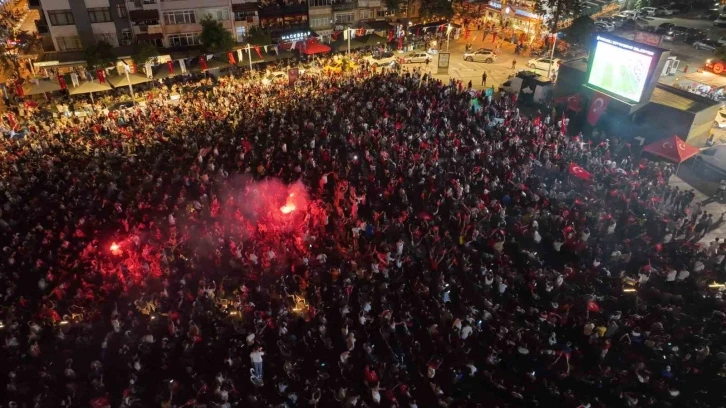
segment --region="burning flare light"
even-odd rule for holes
[[[294,211],[296,208],[295,204],[293,202],[294,193],[290,193],[286,201],[286,204],[280,208],[280,211],[284,214],[288,214]]]

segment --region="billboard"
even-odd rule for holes
[[[635,33],[634,41],[644,44],[660,47],[661,45],[663,36],[655,33],[637,30]]]
[[[656,66],[663,50],[613,36],[597,35],[594,49],[591,53],[591,59],[586,82],[589,87],[632,104],[637,104],[642,101],[644,92],[649,84]]]

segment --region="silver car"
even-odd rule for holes
[[[464,60],[472,62],[479,62],[492,63],[497,60],[497,56],[491,49],[486,51],[480,51],[468,52],[464,54]]]

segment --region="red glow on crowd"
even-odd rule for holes
[[[114,254],[118,252],[119,250],[119,245],[114,242],[115,243],[112,243],[110,247],[110,251]]]
[[[286,204],[280,208],[280,211],[284,214],[288,214],[294,211],[297,208],[293,205],[290,205]]]

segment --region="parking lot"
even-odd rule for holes
[[[702,19],[697,17],[702,12],[690,12],[692,13],[663,17],[649,17],[644,20],[639,20],[639,24],[646,24],[651,27],[656,27],[663,23],[670,23],[688,28],[694,28],[699,29],[705,32],[708,39],[717,40],[722,37],[726,37],[726,27],[717,27],[713,25],[713,20]],[[713,52],[704,50],[697,50],[690,44],[681,40],[674,42],[664,41],[662,47],[672,50],[671,55],[676,56],[681,61],[680,70],[683,70],[687,64],[689,72],[703,67],[706,59],[713,58]],[[627,30],[615,29],[616,34],[629,39],[633,39],[635,32],[634,30]]]

